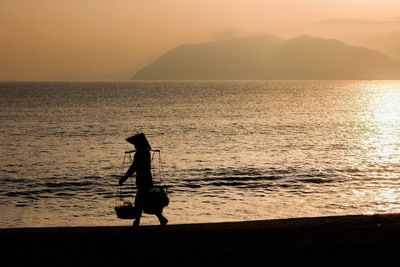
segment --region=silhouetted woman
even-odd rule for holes
[[[119,179],[119,184],[121,185],[130,177],[136,172],[136,183],[137,191],[135,199],[135,212],[136,210],[135,218],[133,222],[133,227],[137,228],[140,224],[140,221],[143,210],[145,204],[146,198],[153,186],[153,183],[151,171],[151,155],[150,153],[151,147],[144,134],[140,133],[125,140],[127,141],[135,146],[136,152],[134,156],[134,160],[132,164],[127,171],[124,176]],[[161,227],[165,227],[168,221],[160,212],[154,215],[156,215],[160,222]]]

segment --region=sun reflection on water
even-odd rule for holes
[[[368,207],[363,213],[392,212],[399,211],[400,195],[399,185],[398,181],[400,177],[400,85],[396,82],[382,82],[380,83],[367,83],[365,90],[365,108],[361,115],[360,121],[363,121],[366,125],[367,134],[363,134],[360,141],[365,149],[365,159],[366,165],[369,171],[367,179],[371,180],[371,184],[364,184],[364,188],[352,190],[359,201],[369,207],[376,207],[372,209]]]
[[[371,113],[370,124],[374,134],[370,137],[374,147],[370,156],[376,160],[376,163],[385,163],[387,164],[400,162],[399,154],[400,140],[400,130],[399,126],[400,120],[400,90],[399,86],[389,85],[382,88],[379,86],[374,90],[374,94],[371,95],[372,99],[371,99],[369,107]]]

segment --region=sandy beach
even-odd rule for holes
[[[166,229],[160,230],[155,226],[144,226],[135,231],[129,227],[76,227],[0,229],[0,238],[2,242],[2,262],[9,266],[61,266],[102,266],[125,265],[138,266],[144,264],[163,266],[247,266],[251,265],[264,266],[307,266],[311,265],[326,266],[398,266],[398,247],[400,243],[400,215],[350,216],[307,218],[226,223],[193,224],[181,225],[168,225]]]

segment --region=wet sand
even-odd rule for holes
[[[133,230],[129,227],[80,227],[0,229],[2,266],[128,266],[154,265],[159,266],[325,266],[400,266],[399,252],[400,248],[400,213],[391,215],[352,216],[305,218],[227,223],[194,224],[186,225],[168,225],[166,229],[160,230],[155,226],[144,226],[137,230]],[[126,220],[128,226],[131,222]]]

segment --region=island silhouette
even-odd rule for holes
[[[286,40],[270,35],[245,37],[199,44],[187,44],[176,47],[157,59],[152,63],[140,70],[133,76],[133,80],[271,80],[311,80],[388,79],[400,79],[400,62],[378,51],[362,47],[349,45],[339,40],[318,38],[307,35],[300,36]]]

